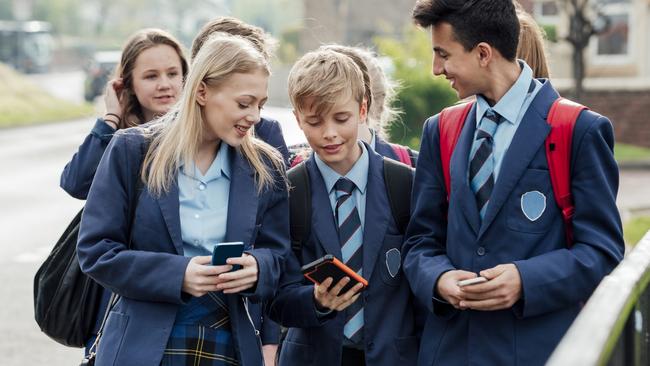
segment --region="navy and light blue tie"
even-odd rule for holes
[[[475,140],[472,146],[472,153],[469,166],[469,179],[471,188],[475,195],[477,206],[482,220],[484,217],[494,185],[494,168],[495,164],[494,157],[494,135],[498,126],[503,120],[499,114],[489,109],[482,118],[478,126]]]
[[[350,180],[346,178],[341,178],[335,183],[336,205],[335,212],[337,220],[338,231],[342,254],[343,262],[349,267],[362,277],[363,259],[363,254],[362,247],[363,235],[360,218],[352,192],[355,188],[355,184]],[[347,339],[356,344],[360,343],[363,338],[364,312],[361,299],[358,300],[346,309],[346,322],[344,328],[344,334]]]

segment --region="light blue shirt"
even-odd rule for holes
[[[229,147],[226,143],[222,142],[215,158],[204,176],[194,165],[191,170],[181,164],[178,175],[181,233],[183,243],[184,255],[190,257],[201,255],[211,255],[214,245],[225,240],[226,234],[231,172],[229,154]]]
[[[344,177],[349,179],[355,184],[357,189],[353,190],[352,198],[355,202],[361,223],[361,230],[364,230],[365,219],[366,191],[369,169],[369,155],[364,144],[359,142],[362,152],[361,156],[355,163],[352,168]],[[331,168],[323,161],[319,158],[318,154],[314,154],[316,164],[323,178],[329,197],[333,214],[335,213],[336,201],[336,194],[334,188],[335,184],[342,176]]]
[[[495,105],[491,107],[482,95],[477,95],[476,121],[477,127],[487,110],[491,108],[505,119],[498,127],[494,136],[494,157],[495,161],[494,176],[496,183],[503,159],[522,120],[524,115],[542,86],[541,82],[533,78],[533,73],[531,68],[522,60],[518,60],[520,66],[522,70],[517,80],[508,91]],[[532,80],[534,80],[535,86],[530,94],[528,91]],[[477,137],[475,131],[474,139]],[[469,159],[471,162],[471,155]]]

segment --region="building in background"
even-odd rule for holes
[[[601,12],[610,19],[610,27],[606,32],[592,38],[585,52],[585,75],[584,86],[586,93],[581,102],[596,111],[610,117],[614,124],[617,141],[642,146],[650,147],[650,123],[646,123],[650,104],[650,0],[590,0],[601,7]],[[563,9],[562,0],[558,1],[526,1],[524,5],[557,41],[548,43],[552,83],[562,91],[568,92],[573,85],[572,66],[572,49],[568,42],[561,40],[568,31],[569,20]]]

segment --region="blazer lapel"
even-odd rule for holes
[[[459,199],[450,199],[449,205],[451,209],[455,204],[459,204],[467,220],[475,235],[479,232],[480,224],[480,217],[476,203],[475,196],[469,185],[468,176],[468,161],[476,127],[476,102],[470,111],[464,125],[451,158],[450,164],[451,190],[453,196]]]
[[[342,258],[341,248],[339,243],[334,216],[328,194],[321,174],[316,166],[313,156],[306,162],[310,179],[312,206],[312,221],[311,230],[315,235],[322,246],[326,253],[331,254],[338,258]]]
[[[363,278],[370,279],[378,256],[382,246],[384,237],[389,223],[389,215],[392,215],[387,197],[383,173],[383,158],[377,154],[368,149],[370,155],[369,168],[369,174],[366,193],[366,204],[362,251],[363,249]]]
[[[253,170],[249,163],[245,159],[239,150],[229,147],[231,159],[231,176],[229,196],[227,226],[225,240],[229,242],[234,241],[242,241],[248,250],[250,244],[252,247],[252,236],[255,228],[259,198]]]
[[[165,222],[170,236],[178,254],[183,255],[183,247],[180,224],[179,199],[179,195],[177,179],[176,176],[171,185],[169,192],[164,193],[156,199],[159,205]]]
[[[547,81],[540,90],[524,115],[501,164],[501,168],[495,184],[479,234],[479,238],[484,233],[495,218],[506,200],[529,165],[534,156],[543,145],[551,127],[546,123],[546,117],[550,106],[558,96]]]

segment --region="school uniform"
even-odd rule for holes
[[[258,264],[258,281],[255,287],[237,295],[217,294],[220,301],[213,301],[211,294],[197,299],[181,291],[186,268],[190,258],[184,255],[191,235],[183,232],[186,225],[181,226],[181,217],[192,217],[185,211],[181,212],[183,196],[176,177],[169,190],[156,198],[145,187],[139,194],[134,213],[130,239],[128,233],[131,219],[129,202],[133,202],[144,142],[139,128],[116,132],[98,167],[96,176],[89,193],[80,229],[78,249],[79,262],[82,270],[107,289],[120,295],[120,299],[110,311],[98,351],[97,365],[159,365],[170,349],[178,349],[178,339],[204,339],[201,334],[184,336],[178,325],[193,317],[203,323],[218,323],[226,318],[231,326],[220,330],[230,333],[235,360],[242,365],[263,365],[259,335],[260,318],[250,315],[249,304],[259,303],[273,296],[277,288],[284,257],[288,251],[288,204],[286,187],[281,183],[258,194],[253,170],[243,156],[234,148],[228,147],[230,170],[226,226],[223,241],[243,241],[248,253],[255,257]],[[211,340],[223,340],[222,334]],[[277,172],[274,178],[282,180]]]
[[[69,194],[73,197],[84,200],[87,196],[97,167],[106,148],[116,130],[104,122],[102,118],[98,118],[90,133],[79,147],[78,151],[73,156],[70,162],[67,163],[60,177],[60,186]],[[278,150],[281,154],[288,167],[289,155],[279,122],[273,119],[261,118],[260,122],[255,125],[255,132],[256,136]]]
[[[479,119],[487,113],[480,99],[469,113],[451,160],[451,193],[448,206],[440,156],[438,114],[425,122],[412,197],[412,215],[405,244],[404,271],[418,299],[428,306],[429,314],[422,337],[418,365],[543,365],[601,279],[619,263],[624,251],[621,223],[615,202],[618,185],[618,170],[613,155],[614,138],[611,124],[608,119],[592,111],[583,111],[576,122],[572,140],[571,165],[571,187],[576,210],[573,219],[574,244],[569,247],[561,214],[555,203],[549,174],[544,142],[550,128],[546,121],[550,107],[559,95],[547,79],[532,80],[530,68],[522,63],[522,74],[504,97],[511,106],[498,112],[507,120],[499,125],[495,136],[496,180],[484,212],[479,211],[476,195],[470,186],[469,167]],[[521,277],[522,297],[511,309],[495,311],[457,310],[440,298],[435,291],[436,282],[444,272],[457,269],[476,272],[506,263],[515,263]],[[501,100],[492,109],[499,111]]]
[[[103,118],[98,118],[92,129],[70,161],[66,165],[60,177],[60,186],[73,197],[84,200],[86,199],[98,165],[112,137],[116,130],[104,122]],[[279,122],[273,119],[261,118],[260,122],[255,125],[255,135],[277,149],[282,155],[285,162],[288,166],[289,153],[285,143]],[[271,322],[264,322],[262,326],[262,338],[264,344],[278,344],[278,338],[275,334],[279,334],[279,328]],[[93,334],[97,333],[110,296],[109,291],[103,291],[100,306],[97,312],[98,316],[93,330]],[[251,311],[257,318],[261,318],[261,309],[255,306],[251,306]],[[94,342],[95,336],[91,336],[87,343],[87,350]]]
[[[359,212],[359,219],[362,224],[362,243],[361,248],[362,262],[361,275],[370,282],[357,301],[363,308],[363,328],[356,342],[344,335],[346,318],[351,307],[341,312],[317,312],[313,292],[313,284],[303,279],[299,272],[300,266],[330,253],[345,262],[340,242],[335,209],[336,204],[332,195],[339,176],[314,155],[305,162],[310,180],[312,207],[310,235],[298,255],[288,256],[285,274],[296,275],[284,284],[268,310],[272,319],[290,328],[281,348],[279,359],[281,366],[302,365],[341,365],[343,354],[350,354],[364,358],[367,365],[408,365],[415,364],[418,351],[418,340],[413,311],[413,297],[401,269],[402,238],[392,217],[383,176],[383,158],[362,143],[363,153],[347,176],[357,187],[352,194]]]

